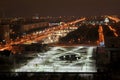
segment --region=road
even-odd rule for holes
[[[114,20],[116,23],[120,21],[120,19],[116,17],[108,16],[106,16],[112,20]]]
[[[57,26],[50,28],[49,28],[45,30],[41,32],[43,33],[39,33],[39,32],[35,34],[32,33],[27,35],[24,37],[20,39],[13,42],[7,44],[0,48],[0,51],[2,51],[6,49],[9,50],[11,50],[11,45],[18,44],[26,43],[27,42],[32,42],[30,43],[37,41],[39,41],[43,39],[49,35],[47,34],[49,34],[57,30],[63,29],[67,27],[69,24],[73,24],[74,22],[74,24],[81,21],[85,20],[85,18],[81,18],[83,19],[78,19],[78,20],[66,23],[65,24],[61,26]]]
[[[109,28],[113,33],[115,37],[118,37],[118,34],[117,34],[115,29],[111,26],[108,26]]]
[[[100,25],[98,30],[99,36],[99,42],[100,46],[102,42],[103,43],[102,46],[104,45],[104,37],[103,30],[103,26]]]

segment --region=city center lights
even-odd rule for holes
[[[0,80],[120,80],[120,0],[0,0]]]
[[[27,42],[39,41],[44,38],[48,36],[47,35],[55,31],[55,30],[59,30],[59,28],[62,28],[60,27],[65,28],[67,27],[65,26],[57,26],[59,27],[54,27],[44,30],[43,33],[39,33],[39,35],[37,34],[34,35],[34,39],[30,40],[32,39],[28,36],[31,36],[35,33],[31,34],[25,36],[29,39],[23,39],[25,38],[22,39],[21,37],[20,41],[12,42],[12,46],[14,44],[19,44]],[[67,24],[74,23],[74,24],[81,21],[85,20],[85,18],[84,18],[82,19],[81,19],[67,23]],[[25,31],[29,29],[25,27],[22,29],[25,29]],[[5,49],[11,46],[9,45],[8,47],[7,44]],[[4,50],[4,48],[0,48],[0,50]],[[28,26],[27,25],[27,27],[28,27]],[[41,36],[42,35],[44,36]],[[10,44],[11,44],[11,43],[10,42]]]
[[[19,77],[23,78],[22,75],[26,78],[26,76],[32,79],[32,78],[39,79],[34,77],[40,77],[40,80],[56,80],[59,76],[59,80],[68,80],[68,76],[58,74],[65,73],[70,74],[69,76],[73,76],[69,80],[99,80],[97,79],[104,80],[112,80],[111,77],[115,80],[116,80],[116,74],[118,75],[119,73],[120,71],[119,67],[120,67],[119,63],[120,55],[120,37],[119,39],[120,33],[120,21],[119,17],[111,16],[88,16],[84,17],[76,16],[60,16],[56,17],[48,16],[43,17],[38,16],[39,18],[34,17],[28,18],[24,18],[0,19],[0,72],[9,72],[6,76]],[[53,78],[53,74],[58,76]],[[1,75],[3,75],[7,73],[2,73]],[[42,75],[40,74],[46,74],[44,75],[40,76]],[[117,76],[118,79],[119,77],[120,80],[119,76]],[[74,76],[73,75],[76,77],[72,78]]]

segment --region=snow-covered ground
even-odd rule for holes
[[[37,57],[27,63],[26,65],[22,66],[21,67],[14,70],[16,72],[97,72],[96,69],[95,60],[94,60],[91,58],[93,53],[93,49],[97,47],[93,46],[93,47],[86,46],[82,46],[68,47],[64,47],[58,46],[60,47],[50,47],[52,48],[48,51],[43,53],[38,53]],[[60,58],[58,57],[68,55],[70,54],[74,54],[79,57],[80,57],[80,59],[72,60],[74,61],[66,60],[60,60]],[[86,50],[86,54],[85,52]]]

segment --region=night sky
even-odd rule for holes
[[[4,16],[8,17],[21,16],[25,16],[23,17],[36,15],[43,16],[83,16],[98,15],[102,15],[106,14],[111,15],[115,14],[119,15],[120,13],[120,0],[0,0],[0,17]]]

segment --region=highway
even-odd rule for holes
[[[81,21],[85,20],[85,18],[81,18],[83,19],[78,19],[78,20],[66,23],[64,25],[60,26],[58,26],[52,27],[42,31],[43,32],[39,33],[41,32],[28,34],[22,38],[20,38],[20,39],[13,42],[13,41],[1,47],[0,46],[0,51],[7,50],[5,49],[10,50],[11,50],[11,45],[18,44],[22,44],[28,42],[32,43],[33,42],[39,41],[43,39],[49,35],[49,34],[54,32],[55,31],[66,28],[69,24],[73,24],[74,22],[74,24]]]
[[[110,30],[114,33],[115,37],[118,37],[118,34],[117,34],[115,29],[111,26],[108,26]]]
[[[113,20],[117,23],[118,22],[120,22],[120,19],[116,17],[108,16],[107,17]]]
[[[98,30],[99,36],[99,44],[103,43],[104,43],[104,35],[103,30],[103,26],[100,25]],[[103,45],[104,45],[105,44],[103,44]]]
[[[58,44],[57,46],[51,47],[49,48],[51,49],[45,52],[42,52],[38,53],[34,56],[32,56],[33,58],[34,59],[30,60],[26,63],[21,66],[19,67],[21,68],[15,68],[11,70],[14,72],[97,72],[96,66],[95,63],[96,63],[94,57],[93,59],[94,50],[95,50],[97,46],[94,46],[90,44],[90,46],[86,45],[81,45],[79,44],[75,46],[71,44],[70,46],[61,46]],[[78,20],[66,23],[62,25],[49,28],[42,31],[40,31],[25,35],[23,38],[19,39],[14,42],[12,42],[6,45],[2,48],[0,50],[11,49],[11,45],[18,44],[28,43],[37,42],[45,39],[49,37],[49,35],[56,33],[69,27],[70,27],[69,24],[74,24],[78,22],[83,21],[86,19],[84,18]],[[96,31],[99,35],[99,39],[98,37],[99,44],[103,42],[104,44],[106,36],[107,37],[117,37],[119,36],[116,31],[115,26],[107,25],[103,24],[105,25],[97,25],[92,26],[92,28],[96,27]],[[85,33],[83,35],[86,33],[86,29],[85,28]],[[73,56],[75,57],[70,57]],[[61,34],[63,34],[62,32]],[[16,63],[17,65],[17,62]]]
[[[85,19],[87,18],[82,18],[71,22],[65,23],[59,26],[56,26],[46,29],[45,30],[36,32],[29,34],[24,35],[22,38],[18,39],[15,40],[17,41],[12,41],[9,43],[8,43],[5,45],[0,46],[0,51],[7,50],[5,49],[10,50],[11,50],[12,46],[11,48],[11,45],[18,44],[29,43],[38,42],[45,39],[47,37],[52,33],[54,33],[56,31],[63,30],[69,26],[69,25],[77,23],[81,21],[87,20]],[[100,24],[98,32],[99,34],[99,40],[98,40],[100,44],[100,42],[104,42],[104,37],[106,37],[105,33],[102,31],[106,31],[103,29],[105,29],[102,24],[101,26]],[[116,29],[113,27],[115,26],[107,25],[110,31],[112,31],[115,37],[118,37],[119,36]],[[119,22],[120,20],[120,19],[116,18],[117,17],[107,16],[108,18],[117,22]]]

